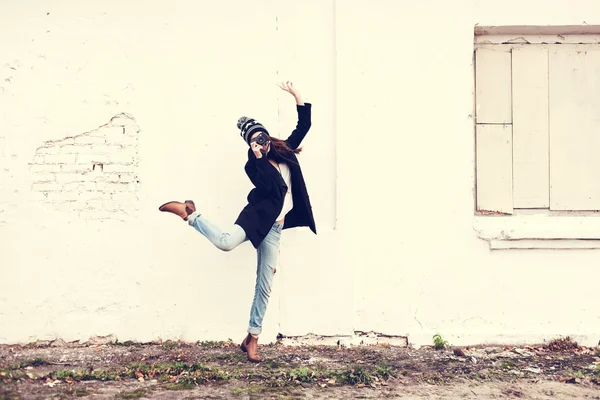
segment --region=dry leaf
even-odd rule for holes
[[[137,378],[142,378],[144,377],[143,373],[142,373],[138,371],[137,370],[135,374]]]
[[[144,378],[143,377],[139,377],[138,380],[140,382],[144,382]]]

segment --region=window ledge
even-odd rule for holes
[[[600,249],[600,215],[595,214],[582,216],[549,215],[475,216],[473,227],[480,238],[489,242],[491,250],[510,249]]]

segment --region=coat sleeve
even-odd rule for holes
[[[297,125],[289,137],[285,140],[289,147],[293,150],[297,149],[308,132],[311,126],[311,111],[312,103],[304,103],[304,105],[297,105],[298,119]]]
[[[268,168],[273,168],[270,164],[267,157],[264,156],[258,160],[251,152],[249,158],[245,166],[245,171],[250,180],[255,186],[257,188],[270,193],[276,191],[277,187],[277,182],[269,172]]]

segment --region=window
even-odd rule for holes
[[[476,210],[480,225],[493,224],[507,228],[490,235],[489,231],[479,236],[493,240],[520,240],[563,239],[572,241],[582,239],[600,239],[600,219],[596,220],[597,228],[577,235],[567,223],[583,223],[583,217],[596,216],[600,208],[600,30],[598,26],[537,28],[531,27],[476,28],[474,57],[475,83]],[[531,243],[526,246],[522,243],[496,244],[497,248],[534,247]],[[529,232],[537,226],[537,233],[524,234],[518,225],[528,225]],[[481,222],[504,215],[503,222]],[[538,228],[553,223],[554,227],[544,232]],[[584,247],[600,247],[600,243],[589,242]],[[551,220],[534,219],[536,216],[555,217]],[[569,243],[563,243],[558,246],[572,247]]]

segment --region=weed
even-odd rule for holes
[[[383,364],[379,364],[381,365],[377,365],[375,371],[375,375],[386,379],[394,376],[393,373],[392,369],[390,366]]]
[[[293,370],[289,372],[289,376],[294,380],[296,380],[300,382],[311,382],[316,374],[314,372],[305,367],[300,367],[299,369]]]
[[[580,379],[585,377],[585,371],[584,371],[580,369],[578,370],[573,372],[573,376]]]
[[[134,399],[143,397],[146,393],[146,391],[142,389],[139,389],[132,392],[123,393],[119,394],[117,398],[126,399]]]
[[[129,366],[129,368],[135,371],[140,371],[138,372],[146,373],[150,370],[150,366],[147,364],[134,363]]]
[[[446,341],[444,341],[440,334],[433,335],[434,347],[437,350],[441,350],[446,349],[449,345],[450,344]]]
[[[43,359],[38,357],[34,359],[25,361],[20,363],[18,363],[10,367],[10,369],[15,370],[21,369],[24,368],[31,366],[35,367],[36,366],[41,366],[46,365],[49,363]]]
[[[321,361],[316,361],[314,364],[314,366],[318,372],[323,372],[327,370],[327,368],[325,364]]]
[[[248,390],[248,394],[259,394],[266,390],[261,386],[256,385],[252,385]]]
[[[202,347],[211,349],[214,348],[220,348],[229,346],[233,345],[233,343],[232,339],[228,339],[228,342],[220,341],[197,341],[196,344]]]
[[[130,340],[128,340],[124,342],[119,342],[118,338],[114,341],[116,342],[111,343],[112,345],[119,346],[134,346],[136,343]]]
[[[75,375],[74,371],[66,370],[59,370],[54,372],[54,378],[57,379],[64,379],[68,377],[69,377],[73,378]]]
[[[507,370],[514,369],[516,366],[514,362],[512,361],[503,361],[501,364],[501,368],[505,370]]]
[[[586,372],[580,369],[576,371],[569,367],[567,367],[563,375],[566,376],[581,379],[585,377],[586,376]]]
[[[169,351],[180,347],[180,344],[177,342],[171,340],[167,340],[163,345],[163,347],[165,350],[169,350]]]
[[[235,388],[232,390],[232,394],[236,396],[239,395],[244,392],[244,390],[240,388]]]
[[[355,367],[337,374],[336,381],[337,381],[343,384],[355,385],[360,384],[370,384],[372,380],[372,376],[360,366]]]

